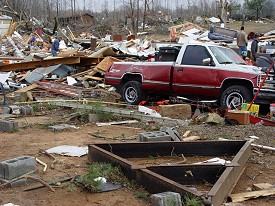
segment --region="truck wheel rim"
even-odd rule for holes
[[[237,107],[242,105],[244,101],[243,97],[240,93],[236,92],[232,92],[234,93],[229,94],[226,99],[226,106],[232,108],[232,109],[236,109]]]
[[[125,98],[127,101],[128,102],[134,102],[137,98],[137,93],[136,89],[132,87],[128,87],[125,91]]]

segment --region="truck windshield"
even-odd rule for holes
[[[217,60],[220,64],[241,64],[245,65],[246,63],[236,52],[231,49],[227,48],[213,46],[209,46],[210,49]]]

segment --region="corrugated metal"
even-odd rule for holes
[[[56,65],[47,67],[41,67],[34,70],[30,73],[25,76],[25,80],[28,82],[32,84],[33,83],[36,81],[38,81],[43,79],[48,76],[47,75],[51,73],[52,75],[56,75],[59,77],[64,77],[68,76],[69,72],[73,72],[75,70],[69,66],[60,64]]]

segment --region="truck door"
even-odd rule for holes
[[[205,46],[195,45],[188,45],[185,50],[181,62],[177,62],[174,68],[173,75],[172,88],[172,92],[178,94],[184,95],[185,94],[205,96],[214,96],[212,97],[218,96],[219,93],[217,71],[214,64],[206,65],[203,64],[203,60],[208,58],[213,59]]]

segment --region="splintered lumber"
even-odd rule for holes
[[[66,57],[77,54],[78,50],[78,48],[74,49],[65,51],[61,51],[58,55],[58,57]]]
[[[105,57],[95,68],[97,71],[98,69],[100,73],[101,72],[105,73],[107,70],[108,69],[109,69],[113,62],[120,62],[122,61],[118,59],[113,57]]]
[[[136,120],[127,120],[129,121],[125,120],[127,121],[112,122],[104,123],[96,123],[96,125],[100,127],[103,126],[117,125],[122,124],[127,124],[138,123],[138,121]]]
[[[45,67],[53,65],[62,64],[67,64],[69,65],[76,64],[80,63],[80,57],[66,57],[62,58],[56,58],[46,59],[38,61],[23,62],[11,64],[5,65],[1,65],[0,67],[0,71],[7,71],[24,70],[33,69],[39,67]]]
[[[99,81],[103,81],[103,78],[93,76],[89,75],[85,75],[84,78],[89,79],[91,79]]]
[[[33,89],[37,88],[39,86],[37,84],[34,84],[30,85],[21,89],[20,89],[14,92],[17,93],[24,93]]]
[[[187,138],[191,131],[189,130],[185,132],[182,136],[183,138]]]
[[[194,141],[202,139],[198,136],[191,136],[189,137],[183,138],[182,141]]]
[[[260,197],[266,196],[275,195],[275,188],[271,188],[271,189],[262,190],[258,191],[246,192],[242,193],[232,194],[229,196],[232,203],[233,202],[241,202],[246,200],[253,199]]]
[[[2,56],[1,55],[0,60],[9,60],[20,61],[25,59],[21,57],[20,57],[6,56]]]
[[[253,186],[253,190],[254,189],[258,191],[259,190],[263,190],[268,189],[275,188],[275,186],[272,185],[268,183],[256,183],[258,184],[253,184],[252,188]]]
[[[261,145],[255,144],[250,144],[254,147],[256,147],[268,150],[275,151],[275,148],[273,147]]]

